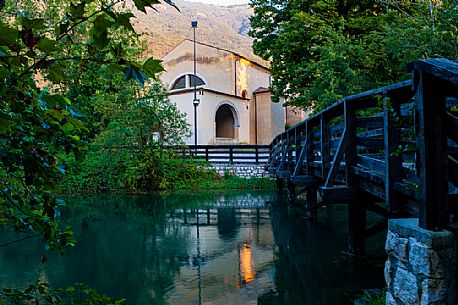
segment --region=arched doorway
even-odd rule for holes
[[[227,104],[222,104],[218,109],[216,113],[215,119],[216,127],[216,138],[221,138],[232,139],[236,138],[235,128],[238,127],[238,121],[237,114],[235,110],[232,106]]]

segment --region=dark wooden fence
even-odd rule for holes
[[[182,157],[195,159],[209,162],[213,164],[267,164],[270,150],[270,145],[193,145],[177,150],[177,154]]]
[[[366,210],[372,210],[385,217],[419,216],[421,228],[440,230],[447,225],[458,204],[458,63],[443,59],[431,59],[414,62],[408,67],[413,73],[413,79],[400,83],[346,97],[276,137],[273,141],[269,159],[269,170],[276,175],[279,188],[286,179],[289,198],[293,202],[300,194],[307,192],[307,208],[316,210],[316,190],[320,192],[325,204],[336,203],[349,203],[351,250],[358,250],[363,239],[383,228],[383,223],[371,228],[365,228]],[[376,205],[377,200],[385,202],[384,206]]]

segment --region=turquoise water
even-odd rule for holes
[[[132,305],[157,304],[308,304],[312,305],[351,304],[351,299],[363,289],[383,287],[383,260],[355,260],[343,252],[346,248],[346,206],[320,209],[318,224],[310,223],[300,213],[288,207],[272,192],[201,192],[162,195],[133,196],[113,196],[78,198],[68,198],[71,206],[61,213],[62,221],[74,226],[78,244],[63,256],[49,250],[37,240],[28,240],[0,249],[0,286],[21,287],[36,281],[38,265],[45,254],[48,258],[40,278],[60,288],[83,282],[110,296],[124,298]],[[369,241],[370,254],[383,253],[383,234]],[[21,236],[11,232],[0,231],[1,244]]]

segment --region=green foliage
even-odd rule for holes
[[[209,180],[204,183],[200,188],[209,189],[225,189],[227,190],[232,189],[243,190],[266,189],[274,189],[275,185],[274,180],[267,178],[240,178],[242,177],[228,175],[215,180]]]
[[[60,208],[64,203],[56,197],[58,183],[64,171],[63,161],[73,156],[78,162],[82,159],[93,129],[86,126],[82,116],[78,110],[88,106],[80,96],[71,96],[71,87],[79,82],[70,75],[78,75],[84,79],[85,72],[93,65],[118,73],[124,71],[124,82],[138,81],[143,87],[146,76],[151,77],[161,70],[159,61],[151,59],[142,65],[134,60],[135,52],[129,52],[138,37],[132,34],[131,13],[123,11],[122,0],[68,0],[19,1],[7,0],[0,3],[0,225],[8,226],[18,231],[38,236],[51,248],[63,252],[65,247],[75,245],[71,229],[58,224],[57,217]],[[38,298],[52,304],[63,303],[58,299],[53,299],[52,289],[42,282],[23,291],[3,290],[2,295],[16,304],[39,303]],[[83,291],[88,296],[79,302],[67,304],[119,304],[104,297],[95,296],[92,290]],[[142,10],[159,2],[154,0],[142,0],[138,8]],[[71,85],[67,79],[76,80]],[[145,133],[138,136],[145,138]]]
[[[421,58],[442,56],[456,59],[458,55],[457,0],[441,1],[399,1],[395,0],[385,1],[347,1],[335,0],[331,1],[313,0],[286,1],[274,0],[251,0],[255,15],[251,19],[252,28],[251,35],[255,38],[254,53],[271,62],[271,70],[273,78],[272,91],[274,99],[286,98],[289,103],[307,109],[312,108],[316,111],[345,96],[401,80],[407,77],[402,67],[408,62]]]
[[[365,291],[363,295],[362,296],[358,298],[357,303],[355,300],[355,304],[368,305],[385,305],[386,303],[386,293],[383,291],[382,293],[374,295]]]
[[[65,192],[90,192],[111,191],[148,192],[153,190],[170,188],[173,181],[180,180],[179,172],[188,169],[184,164],[177,164],[171,151],[164,147],[169,146],[178,146],[183,144],[183,138],[189,136],[189,129],[185,117],[169,99],[162,86],[156,83],[148,83],[145,89],[137,90],[130,82],[126,83],[115,77],[104,77],[111,72],[95,67],[92,80],[86,87],[73,85],[72,98],[82,92],[86,92],[87,101],[82,105],[81,112],[89,120],[91,128],[89,138],[94,138],[89,145],[89,151],[83,163],[76,163],[67,157],[66,164],[69,172],[66,178],[61,181],[61,186]],[[116,91],[113,91],[113,84],[117,84]],[[97,88],[92,95],[92,87]],[[173,173],[177,176],[169,177]]]
[[[3,300],[9,304],[44,304],[57,305],[61,304],[82,305],[120,305],[125,304],[125,300],[115,300],[105,295],[96,293],[96,290],[89,287],[83,284],[76,284],[75,287],[61,288],[55,288],[46,282],[42,281],[37,281],[37,283],[31,284],[23,290],[4,288],[0,288],[0,304],[5,304],[1,301]]]
[[[42,237],[49,246],[61,250],[68,244],[73,244],[70,231],[60,227],[55,220],[55,213],[59,206],[59,202],[55,197],[56,182],[64,170],[61,162],[63,155],[72,153],[79,160],[87,146],[80,139],[88,130],[74,109],[78,108],[79,100],[66,98],[62,93],[69,89],[64,81],[69,69],[81,75],[89,62],[101,66],[110,64],[111,68],[130,69],[141,67],[129,58],[118,58],[124,51],[119,41],[122,32],[121,25],[128,28],[130,14],[113,10],[114,6],[122,1],[45,1],[39,6],[29,1],[6,1],[2,6],[0,24],[0,118],[2,127],[0,131],[0,223],[8,225],[18,230],[30,231]],[[148,60],[145,67],[149,76],[160,70],[158,61]],[[133,78],[143,84],[143,78],[137,78],[133,75],[125,75],[126,79]],[[142,5],[146,6],[157,3],[157,1],[144,0]],[[46,84],[50,89],[44,90]],[[137,74],[143,72],[135,70]]]
[[[197,189],[202,182],[214,179],[216,176],[216,171],[208,171],[196,164],[187,160],[176,158],[174,151],[154,150],[150,149],[141,155],[138,165],[135,169],[135,173],[132,177],[132,188],[135,190],[146,191],[170,189]]]
[[[111,149],[90,151],[83,162],[77,163],[69,158],[68,163],[69,173],[61,182],[62,191],[66,193],[128,192],[133,193],[145,193],[160,190],[187,190],[210,189],[270,189],[274,187],[273,181],[269,179],[254,178],[246,179],[230,175],[220,176],[204,162],[197,162],[191,159],[182,159],[176,158],[174,151],[156,146],[146,147],[141,151],[135,151],[127,149]]]

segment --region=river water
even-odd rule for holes
[[[113,196],[78,198],[68,198],[69,207],[60,214],[63,221],[74,226],[77,245],[62,256],[47,249],[39,240],[27,240],[0,249],[0,286],[21,287],[36,280],[38,267],[44,254],[48,259],[39,278],[59,288],[83,282],[110,296],[126,299],[128,305],[164,304],[177,305],[295,304],[324,305],[351,304],[354,297],[364,289],[383,288],[383,234],[369,240],[369,258],[357,259],[345,254],[347,233],[346,210],[344,205],[320,209],[317,223],[311,223],[296,209],[289,208],[272,192],[190,192],[174,194],[137,196]],[[12,232],[0,231],[1,243],[21,237]]]

